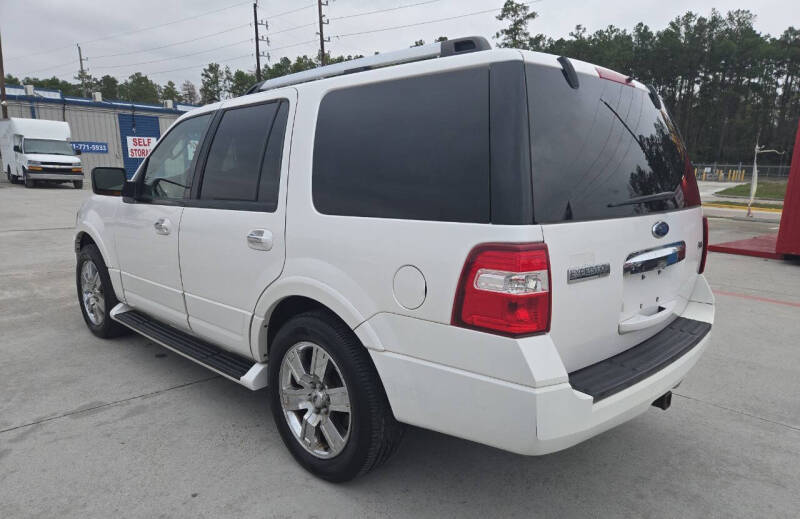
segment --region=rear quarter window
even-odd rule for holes
[[[329,92],[321,101],[316,128],[313,162],[312,188],[314,205],[322,213],[336,215],[425,220],[472,222],[490,222],[489,68],[482,67],[362,85]]]

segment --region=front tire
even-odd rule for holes
[[[25,188],[34,188],[36,185],[36,181],[28,177],[27,173],[24,173],[24,184]]]
[[[283,441],[298,463],[318,477],[334,482],[348,481],[381,465],[397,450],[405,427],[395,420],[378,375],[365,348],[346,325],[328,311],[314,310],[294,317],[281,327],[274,340],[269,357],[270,398],[273,417]]]
[[[72,182],[75,189],[83,189],[83,181],[81,180],[77,180]]]
[[[127,328],[111,319],[110,312],[118,303],[105,263],[96,245],[91,244],[83,247],[77,255],[76,280],[78,300],[85,321],[92,334],[102,338],[112,338],[127,333]]]

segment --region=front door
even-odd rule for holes
[[[186,202],[180,229],[180,266],[189,323],[193,333],[241,355],[250,356],[250,326],[257,301],[262,292],[282,271],[285,255],[284,233],[285,211],[285,190],[288,153],[283,152],[292,132],[285,131],[295,103],[284,96],[264,95],[254,99],[236,99],[226,105],[207,147],[200,177],[193,187],[193,199]]]
[[[128,305],[180,328],[188,329],[185,305],[183,299],[178,255],[179,227],[184,210],[182,206],[193,171],[196,153],[213,114],[204,114],[178,123],[160,141],[138,173],[135,181],[140,184],[138,198],[130,203],[123,203],[117,213],[116,224],[116,246],[119,259],[124,295]]]

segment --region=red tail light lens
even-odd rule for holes
[[[704,216],[702,219],[703,235],[703,244],[700,263],[698,271],[699,274],[703,274],[706,264],[708,249],[708,239],[709,234],[708,227],[708,218]]]
[[[516,337],[549,331],[551,301],[549,259],[546,245],[542,243],[530,244],[487,244],[476,247],[470,254],[463,268],[453,310],[452,325],[483,330]]]

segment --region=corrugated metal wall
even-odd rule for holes
[[[113,108],[108,109],[95,106],[83,106],[71,104],[34,102],[8,99],[8,116],[19,118],[32,118],[31,104],[37,119],[66,121],[70,124],[72,141],[108,142],[108,153],[82,153],[81,158],[87,183],[92,168],[99,166],[111,166],[124,167],[123,147],[121,141],[118,114],[130,114],[132,111]],[[161,135],[178,118],[179,114],[151,112],[138,108],[134,111],[138,115],[157,116]]]

